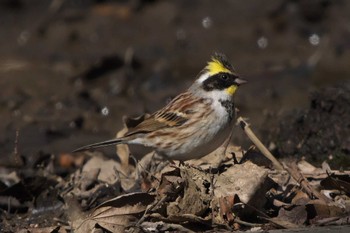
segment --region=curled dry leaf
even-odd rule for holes
[[[87,174],[94,172],[97,170],[99,170],[97,177],[96,177],[98,181],[106,183],[111,185],[115,184],[118,180],[119,178],[117,172],[121,170],[120,168],[120,164],[115,161],[115,160],[103,158],[102,156],[94,156],[85,164],[82,170],[83,175],[84,173],[88,176]]]
[[[128,174],[132,171],[130,166],[129,165],[129,158],[131,153],[130,150],[129,146],[125,144],[118,144],[120,145],[116,145],[116,153],[119,158],[120,158],[122,171],[126,174]],[[149,116],[149,114],[146,114],[133,118],[125,116],[123,118],[123,129],[117,132],[116,136],[117,138],[125,136],[126,133],[131,129],[135,127],[140,123],[147,117]]]
[[[249,161],[242,164],[236,164],[228,168],[228,169],[218,176],[215,176],[214,199],[214,206],[220,206],[219,203],[220,198],[225,197],[234,197],[236,194],[242,202],[254,207],[254,208],[246,209],[241,213],[245,215],[249,214],[253,214],[254,210],[253,209],[260,209],[266,202],[265,194],[268,190],[272,188],[273,183],[268,177],[267,170],[263,168],[256,165]],[[219,223],[226,222],[223,218]]]
[[[179,224],[169,223],[167,223],[162,221],[159,221],[155,222],[145,222],[141,224],[142,229],[143,229],[147,232],[154,232],[154,231],[156,228],[158,232],[181,232],[194,233],[194,231],[189,230],[191,229],[186,228]]]
[[[306,206],[306,210],[307,208],[309,219],[310,217],[310,222],[318,221],[319,219],[333,217],[337,217],[346,215],[350,215],[349,214],[345,209],[335,205],[335,203],[331,204],[326,203],[321,200],[317,199],[315,200],[311,200]]]
[[[302,160],[298,162],[297,165],[300,171],[304,174],[313,174],[317,172],[318,171],[322,171],[322,170],[317,168],[305,160]]]
[[[294,195],[291,202],[293,205],[303,205],[307,204],[310,200],[307,194],[300,190],[296,190],[294,193],[295,193],[295,197]]]
[[[275,217],[277,218],[266,219],[278,228],[286,229],[299,228],[300,226],[289,221],[281,219],[282,218]]]
[[[18,233],[67,233],[67,230],[63,227],[58,226],[54,226],[54,227],[35,228],[29,228],[23,229],[17,232]]]
[[[110,195],[118,195],[120,192],[121,181],[122,183],[120,172],[120,167],[119,163],[114,160],[105,158],[101,156],[96,155],[86,162],[81,171],[78,170],[70,176],[71,181],[67,183],[65,188],[67,192],[61,195],[66,196],[72,194],[80,200],[81,200],[83,208],[91,208],[91,205],[95,204],[95,200],[102,198],[106,199]]]
[[[235,216],[234,215],[232,211],[233,207],[235,203],[234,201],[234,197],[232,196],[226,196],[228,197],[223,197],[219,198],[220,215],[222,219],[226,220],[228,223],[232,224]]]
[[[120,159],[121,165],[121,167],[126,173],[129,168],[130,168],[129,163],[129,159],[130,151],[128,145],[124,144],[118,144],[120,145],[116,145],[116,153],[117,155]],[[123,118],[123,126],[124,126],[121,130],[117,132],[116,137],[116,138],[123,137],[128,131],[128,127],[127,125],[128,119],[125,115]]]
[[[232,153],[235,154],[236,158],[242,158],[243,154],[241,148],[233,145],[234,144],[230,144],[224,143],[224,144],[209,154],[201,158],[187,161],[187,163],[195,167],[199,167],[204,170],[212,168],[216,168],[226,161],[232,160]]]
[[[279,212],[277,219],[276,217],[275,219],[281,220],[285,222],[287,222],[300,226],[304,224],[306,222],[307,218],[307,213],[305,205],[296,206],[293,206],[288,208],[286,207],[282,207]]]
[[[332,174],[328,176],[328,177],[321,181],[321,186],[322,186],[326,189],[331,189],[329,190],[335,189],[341,191],[342,191],[349,196],[350,196],[350,176],[348,175],[338,175]]]
[[[210,194],[210,174],[192,167],[185,167],[180,169],[180,174],[182,179],[183,185],[183,195],[179,196],[175,201],[170,203],[167,207],[167,212],[169,216],[174,215],[188,214],[192,214],[200,216],[209,208],[212,198]],[[176,179],[171,179],[177,182],[179,181]],[[175,187],[180,185],[178,184],[174,184]]]
[[[289,163],[287,167],[286,165],[285,168],[288,172],[294,179],[294,180],[298,182],[299,184],[308,195],[310,198],[311,199],[316,198],[321,200],[326,203],[330,203],[332,201],[322,194],[316,189],[310,183],[303,175],[300,171],[295,162],[292,163]]]
[[[267,170],[256,165],[249,161],[242,164],[238,164],[229,168],[217,177],[214,193],[215,193],[215,197],[221,197],[238,195],[241,200],[245,203],[252,201],[252,197],[262,188],[267,178]]]
[[[121,232],[125,232],[126,227],[133,221],[141,217],[148,205],[154,202],[156,196],[151,194],[145,193],[131,193],[116,197],[103,203],[97,207],[89,214],[87,218],[82,221],[77,221],[73,222],[73,227],[76,233],[92,232],[96,225],[97,225],[108,231],[116,233]]]

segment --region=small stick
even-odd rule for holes
[[[20,156],[19,153],[18,149],[19,137],[19,131],[20,130],[16,129],[15,136],[15,141],[14,152],[13,152],[14,154],[15,166],[18,166],[19,167],[23,165],[23,161],[22,161]]]
[[[286,169],[291,176],[297,181],[307,194],[310,198],[310,199],[314,199],[315,197],[325,202],[325,203],[329,203],[331,202],[330,199],[329,199],[310,185],[310,184],[307,180],[302,174],[299,170],[296,163],[292,163],[287,167],[286,165]]]
[[[164,196],[162,199],[157,202],[155,202],[146,208],[146,209],[143,215],[138,221],[135,225],[136,227],[140,227],[141,223],[144,222],[145,219],[149,216],[149,212],[152,211],[152,210],[166,201],[167,201],[168,197],[169,196]]]
[[[241,127],[249,138],[257,147],[265,157],[269,159],[273,164],[276,169],[280,170],[284,170],[283,166],[282,165],[271,153],[262,143],[253,132],[250,128],[248,123],[241,117],[238,117],[237,121],[240,125]]]
[[[263,226],[263,224],[253,223],[248,222],[240,220],[241,219],[236,218],[235,217],[234,222],[244,226],[253,227],[259,227]]]

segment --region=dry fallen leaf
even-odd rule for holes
[[[299,226],[303,225],[306,222],[307,218],[307,213],[305,205],[304,205],[293,206],[288,208],[284,207],[283,206],[280,210],[277,218],[286,222],[292,223]]]
[[[97,180],[111,185],[115,184],[119,179],[117,172],[121,170],[120,168],[120,164],[114,160],[112,159],[107,159],[101,156],[94,156],[85,164],[82,170],[82,173],[88,174],[96,170],[97,169],[100,171],[97,177]]]
[[[183,195],[179,196],[175,201],[170,203],[167,207],[167,212],[169,216],[174,215],[188,214],[192,214],[200,216],[205,212],[210,205],[212,198],[210,194],[210,174],[192,167],[184,167],[180,169],[180,175],[182,179]],[[175,182],[174,187],[180,185],[175,183],[179,180],[171,178]]]
[[[296,228],[300,228],[300,226],[293,223],[289,221],[281,219],[277,217],[277,218],[266,219],[270,222],[274,224],[277,228],[288,229]]]
[[[317,199],[316,200],[312,200],[306,205],[308,213],[309,218],[313,221],[318,220],[323,218],[336,217],[343,216],[344,214],[348,214],[344,208],[339,207],[334,204],[336,203],[328,204],[321,200]]]
[[[263,168],[256,165],[249,161],[242,164],[237,164],[228,168],[228,169],[218,176],[215,179],[214,197],[217,199],[218,198],[237,195],[242,202],[253,206],[258,209],[262,207],[266,201],[265,197],[265,193],[271,188],[271,184],[269,182],[267,174],[267,170]]]
[[[103,203],[97,207],[83,220],[73,222],[73,227],[75,232],[79,233],[92,232],[96,225],[104,229],[114,233],[125,232],[126,227],[133,221],[135,221],[140,218],[147,207],[149,205],[155,200],[155,195],[150,194],[146,193],[131,193],[116,197]]]
[[[304,174],[309,174],[316,173],[317,170],[321,170],[316,168],[316,167],[309,163],[305,160],[302,160],[298,162],[297,165],[300,171]]]
[[[337,190],[345,192],[349,197],[350,195],[350,176],[348,175],[336,175],[332,174],[328,176],[328,177],[321,181],[321,185],[326,189],[337,189]]]
[[[17,232],[18,233],[67,233],[67,230],[63,227],[58,226],[54,226],[54,227],[35,228],[29,228],[23,229]]]

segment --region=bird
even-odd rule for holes
[[[171,161],[175,160],[184,161],[194,159],[198,159],[210,153],[222,145],[230,137],[235,122],[236,114],[236,110],[234,102],[234,97],[239,86],[247,82],[239,76],[225,55],[221,53],[214,53],[204,68],[200,71],[192,85],[184,92],[178,95],[162,108],[147,117],[137,125],[131,129],[122,137],[112,139],[87,145],[74,150],[73,152],[85,151],[107,146],[121,144],[138,144],[147,147],[153,148],[156,153],[163,158]]]

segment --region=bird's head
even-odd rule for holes
[[[232,97],[235,93],[238,87],[246,82],[245,80],[241,79],[234,69],[232,65],[228,61],[225,55],[216,53],[207,64],[205,68],[201,71],[197,80],[196,81],[205,92],[211,92],[228,97]]]

